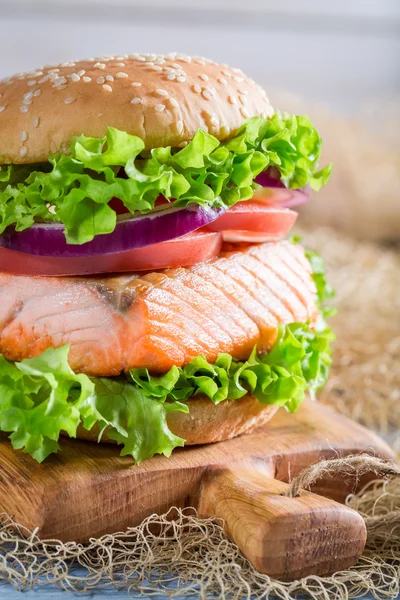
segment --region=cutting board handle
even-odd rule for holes
[[[312,574],[321,575],[348,568],[356,562],[363,551],[366,541],[366,528],[362,517],[355,511],[330,499],[305,491],[299,497],[291,498],[286,495],[288,485],[271,477],[269,473],[254,467],[241,467],[237,469],[225,469],[210,473],[202,487],[199,508],[200,516],[222,518],[228,535],[258,570],[276,578],[291,580]]]

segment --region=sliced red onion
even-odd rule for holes
[[[298,206],[307,202],[309,198],[309,192],[308,188],[303,188],[298,190],[276,187],[277,188],[269,187],[264,187],[255,190],[253,198],[257,201],[283,208],[291,208]]]
[[[284,183],[281,181],[279,171],[274,168],[269,168],[265,171],[264,171],[257,176],[254,181],[258,184],[264,187],[285,188],[286,190]]]
[[[262,189],[257,189],[254,194],[255,199],[278,205],[283,208],[291,208],[306,203],[309,199],[309,186],[297,189],[288,189],[279,178],[279,172],[275,169],[268,169],[255,177],[255,182],[262,186]]]
[[[223,213],[224,209],[216,209],[194,205],[183,208],[170,207],[163,211],[158,211],[137,217],[122,218],[118,220],[115,230],[111,234],[97,235],[93,241],[79,245],[71,245],[66,242],[63,224],[36,224],[20,233],[10,229],[0,236],[0,246],[12,250],[32,255],[64,258],[83,257],[117,253],[152,245],[177,238],[196,230],[212,222]]]

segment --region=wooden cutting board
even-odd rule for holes
[[[379,437],[346,418],[321,405],[305,401],[298,413],[291,415],[282,410],[266,425],[250,434],[221,443],[176,450],[170,459],[158,456],[137,466],[127,457],[119,457],[118,447],[66,439],[61,442],[62,451],[40,465],[28,456],[13,450],[5,438],[0,439],[0,509],[31,530],[38,527],[40,537],[83,542],[88,539],[136,525],[152,513],[164,513],[171,507],[195,506],[202,516],[216,516],[224,519],[227,533],[259,570],[278,578],[291,579],[312,574],[325,574],[348,567],[356,561],[364,548],[366,537],[365,525],[359,514],[339,503],[360,483],[349,479],[327,477],[317,482],[313,492],[303,492],[298,499],[285,496],[288,480],[307,466],[321,459],[365,452],[392,459],[391,450]]]

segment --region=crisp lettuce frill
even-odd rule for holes
[[[36,222],[58,222],[64,224],[66,240],[70,244],[81,244],[91,241],[96,235],[112,233],[117,223],[117,214],[109,203],[114,198],[120,199],[131,214],[144,214],[153,210],[157,198],[161,195],[182,207],[191,204],[215,207],[228,207],[251,198],[257,186],[254,180],[260,173],[271,167],[278,169],[282,182],[289,188],[301,188],[307,185],[316,190],[326,183],[331,171],[331,164],[318,171],[318,162],[321,150],[321,138],[308,117],[276,114],[270,119],[255,117],[247,120],[230,139],[222,142],[204,131],[198,130],[191,142],[182,149],[167,147],[145,151],[143,141],[138,137],[110,127],[105,138],[76,137],[72,142],[69,154],[57,154],[49,157],[48,163],[25,165],[4,165],[0,167],[0,235],[9,225],[20,231],[30,227]]]

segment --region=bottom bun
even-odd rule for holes
[[[227,400],[216,405],[206,397],[200,396],[186,401],[190,411],[188,414],[175,412],[168,415],[167,420],[170,430],[176,435],[185,439],[185,445],[205,444],[227,440],[242,434],[247,433],[269,421],[277,411],[279,407],[275,405],[263,405],[253,396],[249,395],[237,400]],[[96,425],[89,431],[79,426],[76,438],[93,441],[97,441],[100,429]],[[106,429],[100,442],[116,443],[108,438]]]

